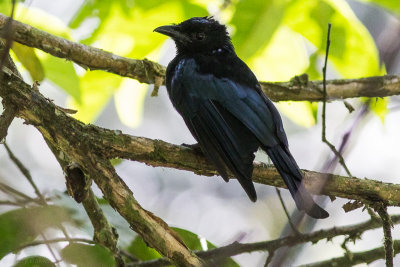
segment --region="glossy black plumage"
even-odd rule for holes
[[[158,27],[155,31],[169,36],[175,41],[177,48],[177,55],[168,66],[166,76],[166,84],[169,96],[175,108],[181,115],[192,134],[198,142],[204,154],[214,165],[223,178],[228,181],[227,169],[232,171],[252,201],[256,201],[257,197],[252,180],[254,153],[260,147],[267,153],[284,180],[298,207],[314,218],[323,218],[328,217],[328,213],[315,204],[311,196],[301,184],[302,174],[288,148],[288,144],[279,113],[273,104],[262,92],[256,77],[243,61],[237,57],[225,27],[213,19],[206,17],[202,18],[193,18],[176,25]]]

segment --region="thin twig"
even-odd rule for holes
[[[134,262],[138,262],[139,260],[139,259],[135,257],[135,256],[128,252],[124,250],[120,249],[119,251],[121,255],[125,257],[131,261]]]
[[[389,267],[393,267],[393,260],[394,256],[393,243],[391,229],[393,226],[393,224],[388,213],[387,212],[387,207],[384,203],[380,203],[375,206],[376,213],[377,212],[378,213],[382,221],[382,225],[384,236],[384,244],[385,252],[386,266]]]
[[[25,244],[24,244],[17,248],[16,251],[20,251],[28,247],[40,245],[50,244],[54,243],[65,242],[78,242],[91,244],[95,244],[95,242],[93,240],[81,238],[54,238],[56,239],[40,240],[35,241]]]
[[[12,195],[15,197],[24,199],[27,202],[35,203],[40,205],[41,204],[40,200],[32,198],[25,194],[3,183],[0,183],[0,191],[4,192],[4,193]]]
[[[6,143],[4,143],[4,147],[5,147],[9,156],[12,161],[18,168],[28,181],[33,188],[40,201],[42,205],[46,205],[46,201],[44,196],[41,193],[34,181],[29,171],[19,159],[14,154]]]
[[[4,100],[3,103],[3,108],[4,110],[0,117],[0,143],[3,142],[4,142],[5,138],[7,135],[8,129],[12,122],[15,117],[17,109],[13,106],[15,105],[7,104],[6,104]]]
[[[326,104],[327,100],[326,79],[326,74],[328,58],[330,45],[330,36],[331,24],[328,24],[327,42],[326,47],[325,62],[322,70],[323,74],[323,93],[322,114],[322,141],[328,145],[329,147],[339,160],[340,164],[342,165],[346,172],[349,177],[352,177],[351,173],[346,165],[344,160],[342,156],[337,150],[334,145],[329,142],[326,138]]]
[[[44,233],[45,232],[39,231],[40,235],[43,239],[43,244],[45,245],[52,256],[54,258],[55,262],[60,262],[60,261],[57,257],[55,253],[53,248],[52,248],[50,243],[48,242],[49,238],[48,240],[46,236]]]
[[[368,264],[377,260],[385,258],[385,247],[380,247],[366,251],[358,252],[352,252],[350,258],[347,254],[341,257],[334,258],[327,260],[309,264],[302,265],[297,267],[339,267],[337,266],[344,267],[349,267],[364,263]],[[394,240],[393,244],[394,246],[394,253],[396,254],[400,253],[400,240]]]
[[[370,111],[368,103],[364,103],[361,108],[358,114],[350,128],[342,135],[342,140],[338,151],[341,156],[343,154],[346,147],[347,146],[351,136],[353,133],[355,128],[359,125],[363,118],[365,118],[367,114],[368,115],[369,111]],[[332,168],[335,163],[336,161],[337,163],[338,158],[335,153],[334,158],[327,162],[326,163],[322,169],[325,172],[330,172],[335,168]]]
[[[94,241],[98,243],[112,251],[115,259],[118,266],[123,266],[124,264],[117,246],[118,238],[118,234],[113,226],[109,223],[100,206],[91,188],[91,180],[83,172],[80,166],[75,163],[69,164],[61,157],[59,157],[60,153],[55,147],[50,144],[48,144],[60,165],[65,171],[65,175],[68,192],[75,200],[77,202],[82,204],[91,222],[94,229]]]
[[[283,207],[285,214],[288,220],[288,222],[290,226],[295,234],[300,234],[300,233],[296,227],[293,223],[286,207],[282,198],[280,190],[277,188],[275,188],[282,207]]]
[[[13,21],[15,6],[15,0],[12,0],[12,5],[11,14],[6,23],[4,27],[3,39],[5,39],[6,43],[1,42],[0,70],[2,70],[4,66],[9,65],[14,63],[7,62],[12,60],[9,57],[9,51],[12,45],[13,39],[12,21]],[[4,109],[3,113],[0,117],[0,142],[2,142],[7,135],[7,131],[13,120],[15,116],[17,111],[15,106],[3,100],[3,109]],[[1,79],[3,75],[1,73],[0,78]],[[15,72],[19,72],[16,69],[15,67]]]
[[[7,59],[9,52],[10,48],[11,49],[14,38],[14,32],[12,28],[13,24],[13,20],[15,7],[16,1],[12,0],[11,14],[8,18],[5,25],[3,30],[3,34],[2,38],[6,40],[5,46],[1,55],[0,60],[0,71],[6,64]]]
[[[271,262],[274,256],[275,250],[270,250],[268,254],[268,256],[265,262],[264,267],[268,267],[268,266]]]
[[[20,207],[25,205],[17,202],[9,201],[4,201],[0,200],[0,205],[5,205],[14,206],[18,206]]]

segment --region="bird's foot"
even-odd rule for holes
[[[196,152],[194,153],[203,154],[199,144],[198,143],[194,144],[190,144],[182,143],[181,145],[188,148],[192,149]]]

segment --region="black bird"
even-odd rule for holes
[[[166,75],[166,86],[172,104],[181,115],[192,134],[198,142],[202,151],[208,160],[213,163],[221,176],[228,182],[227,168],[233,173],[252,201],[256,201],[257,197],[252,178],[254,154],[260,147],[268,154],[287,186],[298,208],[314,218],[325,218],[330,215],[315,203],[301,183],[303,176],[288,148],[288,143],[279,113],[273,104],[263,93],[256,77],[248,67],[236,54],[228,33],[226,27],[210,17],[195,17],[176,25],[170,25],[158,27],[153,31],[169,36],[174,40],[177,50],[177,55],[168,65]]]

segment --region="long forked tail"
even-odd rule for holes
[[[299,210],[303,210],[310,216],[317,219],[327,218],[329,215],[326,211],[316,204],[310,194],[301,183],[303,177],[301,172],[298,166],[293,157],[287,148],[279,145],[269,148],[263,148],[267,153],[275,166],[282,177],[290,192],[295,201],[296,205]]]

